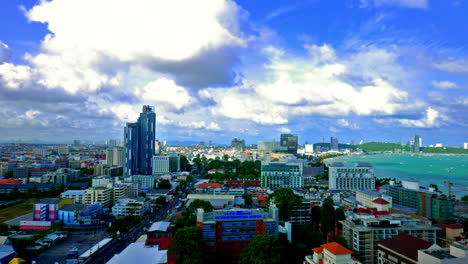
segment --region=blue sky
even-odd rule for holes
[[[244,138],[248,143],[279,138],[280,133],[298,133],[300,143],[328,141],[330,136],[338,137],[340,142],[367,141],[408,142],[416,132],[422,136],[424,145],[440,143],[457,147],[468,141],[468,17],[468,0],[437,1],[433,0],[253,1],[248,0],[236,1],[218,0],[196,1],[51,0],[47,1],[1,1],[0,13],[0,141],[22,140],[69,141],[75,139],[98,141],[122,137],[125,122],[134,122],[143,104],[155,105],[157,113],[157,139],[172,141],[209,141],[227,143],[234,137]]]

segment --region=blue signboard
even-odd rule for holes
[[[263,219],[263,215],[259,212],[243,211],[233,211],[231,212],[219,212],[219,215],[215,215],[214,218],[216,220],[229,220],[242,219],[246,220]]]

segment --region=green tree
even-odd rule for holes
[[[180,155],[180,170],[183,171],[190,171],[192,170],[192,166],[189,162],[185,155],[181,154]]]
[[[342,228],[342,224],[338,222],[341,220],[345,220],[346,218],[344,210],[340,207],[335,210],[335,224],[339,231],[340,230],[341,232]]]
[[[8,224],[2,223],[0,223],[0,234],[4,233],[5,232],[9,231],[9,227]]]
[[[192,182],[193,178],[193,176],[192,175],[188,175],[186,179],[187,184],[188,183]]]
[[[189,207],[188,207],[191,212],[196,213],[196,209],[201,208],[203,209],[205,213],[208,212],[210,212],[214,210],[214,208],[210,202],[198,199],[195,199],[194,201],[190,203]]]
[[[201,170],[203,165],[202,164],[201,157],[200,159],[200,154],[196,154],[198,155],[194,158],[192,160],[195,165],[197,169],[197,170]]]
[[[198,228],[190,226],[185,227],[177,230],[169,248],[169,254],[174,255],[177,264],[200,264],[204,263],[203,241],[202,236],[202,232]]]
[[[293,215],[293,210],[296,206],[300,206],[302,200],[300,196],[295,194],[292,189],[286,188],[282,188],[280,189],[276,189],[273,193],[268,196],[267,202],[269,205],[272,200],[276,206],[279,210],[279,219],[282,221],[287,221]]]
[[[242,198],[243,198],[246,205],[251,205],[253,201],[252,195],[249,193],[245,192],[242,196]]]
[[[167,203],[166,197],[164,196],[159,196],[156,200],[156,204],[162,207],[166,205]]]
[[[195,213],[188,209],[185,210],[181,212],[181,216],[178,216],[175,221],[176,230],[177,229],[178,229],[189,226],[195,226],[196,222],[196,217]]]
[[[241,256],[240,264],[273,264],[280,263],[281,257],[280,253],[281,249],[280,242],[272,235],[257,235],[255,239],[242,251]]]
[[[321,208],[318,206],[314,206],[311,211],[311,223],[313,230],[317,231],[319,230],[321,215]]]
[[[170,189],[171,187],[171,185],[169,181],[167,180],[160,180],[158,183],[157,188],[160,189]]]
[[[429,187],[434,188],[434,189],[437,193],[439,190],[438,185],[436,184],[430,184]]]
[[[321,232],[322,232],[324,236],[324,240],[328,242],[328,235],[330,231],[334,231],[335,227],[335,215],[334,206],[333,208],[334,203],[331,197],[326,197],[323,204],[321,208]]]

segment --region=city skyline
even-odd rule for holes
[[[457,30],[468,27],[468,1],[398,0],[361,0],[332,3],[328,1],[296,1],[288,4],[278,1],[232,1],[216,0],[199,3],[172,1],[168,3],[113,1],[52,1],[26,1],[20,6],[11,0],[1,4],[0,20],[0,37],[0,142],[41,140],[67,142],[77,139],[100,142],[113,138],[122,139],[125,123],[136,121],[143,105],[155,105],[157,129],[157,139],[177,142],[200,141],[228,144],[234,138],[244,139],[249,144],[264,140],[279,139],[280,134],[297,134],[299,143],[329,142],[330,137],[338,138],[340,144],[353,141],[407,142],[420,135],[425,146],[441,143],[445,146],[462,147],[467,140],[468,116],[468,51],[466,47],[468,36]],[[122,12],[109,12],[109,5],[114,7]],[[88,14],[80,18],[75,17],[77,13]]]

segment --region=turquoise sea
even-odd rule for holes
[[[437,184],[440,190],[444,192],[448,191],[447,186],[442,181],[449,180],[455,183],[462,184],[468,186],[468,155],[423,155],[401,154],[378,154],[376,155],[343,156],[325,160],[327,165],[333,162],[342,162],[350,166],[357,162],[370,162],[374,167],[375,173],[377,178],[395,178],[398,180],[416,180],[420,182],[420,186],[427,187],[431,184]],[[459,196],[468,195],[468,187],[453,185],[452,190],[454,195]]]

